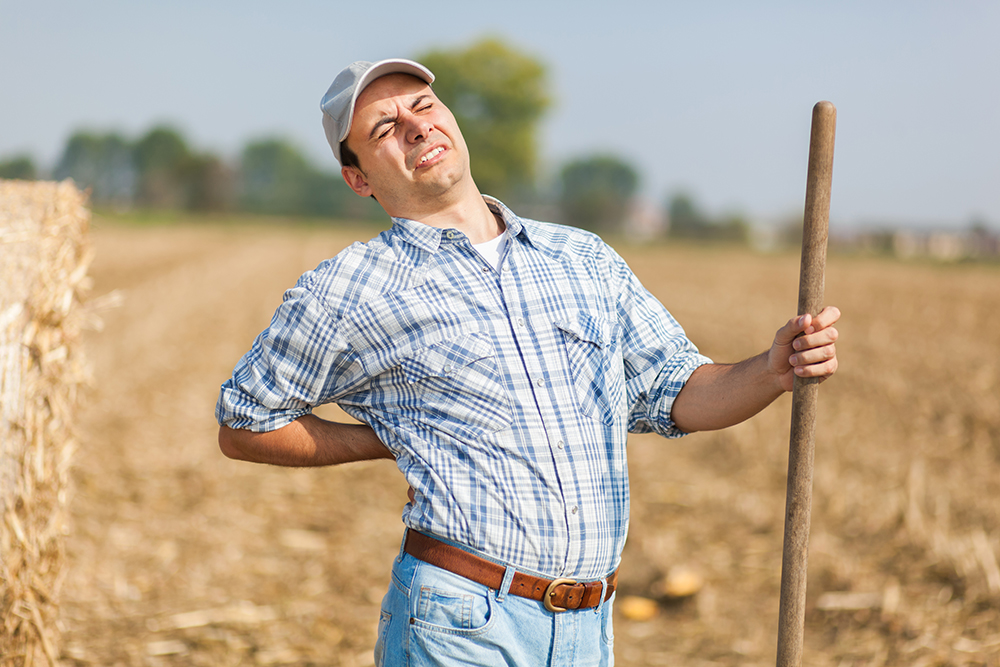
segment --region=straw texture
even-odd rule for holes
[[[87,197],[70,180],[61,183],[0,180],[0,667],[56,664],[58,655],[57,604],[63,569],[68,467],[74,447],[74,412],[80,387],[87,377],[80,345],[80,332],[86,318],[81,299],[88,285],[87,272],[91,259]]]

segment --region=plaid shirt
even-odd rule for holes
[[[371,427],[390,450],[417,497],[402,513],[405,526],[459,543],[486,556],[536,574],[595,580],[617,568],[628,528],[629,494],[625,447],[627,432],[656,432],[671,438],[682,435],[669,418],[673,401],[696,366],[707,363],[664,307],[644,289],[623,260],[596,236],[576,229],[519,218],[499,202],[486,198],[491,210],[502,215],[510,236],[497,270],[484,261],[463,233],[396,218],[392,228],[365,244],[357,243],[302,276],[222,388],[216,411],[220,424],[256,431],[274,430],[309,412],[312,406],[332,402]]]

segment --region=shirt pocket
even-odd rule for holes
[[[623,417],[624,403],[624,374],[616,327],[610,320],[584,312],[577,312],[553,323],[563,334],[565,352],[573,386],[583,413],[608,425]]]
[[[483,331],[462,334],[419,348],[400,360],[399,366],[407,383],[418,400],[416,406],[417,420],[447,425],[447,430],[465,428],[499,431],[512,423],[512,412],[506,391],[502,383],[493,347],[488,334]]]

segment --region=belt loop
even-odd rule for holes
[[[595,613],[600,615],[603,606],[605,602],[605,598],[607,593],[608,581],[606,577],[601,580],[602,587],[600,597],[597,605],[595,608]]]
[[[404,527],[404,533],[402,538],[399,552],[396,558],[396,563],[400,563],[402,561],[405,550],[408,534],[409,529]]]
[[[505,567],[503,580],[497,594],[496,600],[499,602],[503,602],[510,589],[514,577],[516,573],[516,569],[513,566],[509,565]]]

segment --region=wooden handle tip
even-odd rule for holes
[[[833,103],[824,100],[816,103],[813,108],[813,113],[819,113],[827,115],[832,114],[836,115],[836,108]]]

